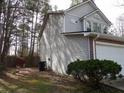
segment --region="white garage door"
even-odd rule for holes
[[[96,44],[96,57],[99,59],[103,59],[114,60],[115,61],[122,66],[122,72],[121,72],[124,76],[124,46],[122,45],[108,43],[104,43],[98,42]]]

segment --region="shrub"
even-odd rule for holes
[[[119,66],[116,62],[109,60],[100,60],[96,59],[94,60],[88,60],[84,61],[78,60],[73,62],[68,65],[67,70],[67,72],[70,76],[70,74],[74,76],[74,78],[75,78],[81,81],[82,82],[86,82],[92,85],[93,84],[94,86],[94,84],[98,85],[102,79],[107,78],[113,79],[114,77],[114,80],[121,70],[122,69],[120,65]]]

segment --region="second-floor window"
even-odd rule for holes
[[[97,32],[97,23],[93,23],[93,31],[96,32]]]
[[[91,31],[91,22],[90,21],[86,21],[86,29],[87,31]]]
[[[107,30],[108,30],[107,26],[104,26],[103,33],[106,34],[107,34]]]
[[[101,32],[101,24],[98,24],[98,32]]]
[[[93,31],[96,32],[101,32],[101,24],[95,23],[93,23]]]

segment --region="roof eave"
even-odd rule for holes
[[[84,32],[80,31],[82,32],[72,32],[60,33],[66,36],[75,36],[80,35],[86,37],[90,37],[94,39],[94,40],[103,39],[111,40],[115,41],[124,42],[124,38],[122,37],[112,35],[108,34],[105,34],[93,32]]]
[[[92,37],[96,36],[98,38],[94,38],[97,40],[103,38],[101,39],[106,39],[115,41],[119,41],[124,42],[124,38],[122,37],[112,35],[108,34],[104,34],[92,32],[90,32],[90,33],[86,35],[86,33],[84,36]]]

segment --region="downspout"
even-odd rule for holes
[[[87,42],[88,50],[87,48],[88,54],[88,59],[90,60],[91,59],[90,54],[90,43],[89,39],[90,33],[84,33],[84,36],[88,37],[88,44]]]
[[[100,34],[94,34],[96,35],[93,39],[93,59],[97,58],[96,57],[96,41],[100,36]],[[89,50],[88,55],[88,59],[91,59],[91,53],[90,42],[89,38],[91,34],[92,33],[87,33],[83,35],[88,37],[88,52]]]
[[[94,59],[96,59],[96,41],[100,36],[100,34],[97,34],[95,38],[93,40],[93,49]]]
[[[90,44],[89,35],[88,38],[88,52],[89,50],[88,55],[89,61],[91,59],[90,50]]]
[[[93,39],[96,40],[100,37],[100,34],[96,34],[98,35]]]

